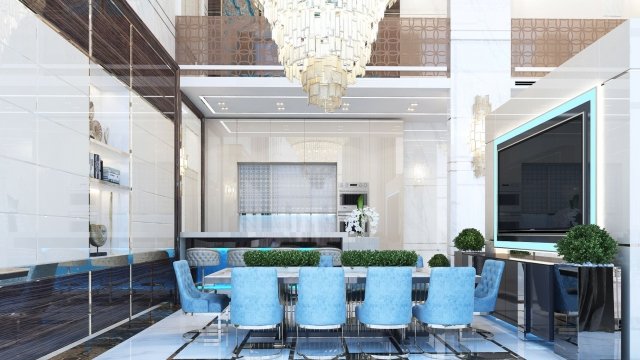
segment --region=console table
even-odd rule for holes
[[[529,333],[549,341],[554,341],[554,265],[561,261],[548,258],[537,259],[533,258],[522,258],[505,255],[491,255],[483,253],[463,252],[456,252],[454,261],[456,266],[473,266],[479,275],[482,269],[485,260],[490,259],[505,261],[505,266],[496,303],[496,309],[493,316],[517,327],[519,336],[524,339]]]

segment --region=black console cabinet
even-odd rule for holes
[[[519,334],[523,339],[529,333],[546,340],[553,341],[554,337],[554,263],[529,259],[523,259],[505,256],[494,256],[481,253],[474,253],[456,252],[454,261],[456,266],[473,266],[480,275],[485,260],[490,259],[505,261],[505,267],[501,282],[494,316],[517,327]]]

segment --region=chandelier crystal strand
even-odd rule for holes
[[[379,22],[384,16],[385,9],[393,5],[396,0],[252,0],[255,7],[260,10],[271,26],[273,39],[278,47],[278,57],[285,70],[286,77],[292,81],[296,80],[302,84],[303,89],[309,96],[309,103],[322,107],[325,111],[332,112],[340,107],[347,86],[354,83],[356,77],[365,75],[365,67],[371,56],[372,45],[377,36]]]

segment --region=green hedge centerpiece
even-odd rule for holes
[[[443,254],[435,254],[428,262],[429,267],[433,268],[436,267],[450,267],[450,262],[448,258]]]
[[[454,240],[454,244],[456,248],[462,251],[479,251],[483,249],[484,243],[484,237],[477,229],[473,228],[466,228],[459,233]]]
[[[348,250],[342,252],[341,259],[342,265],[351,267],[362,266],[366,267],[373,266],[415,266],[418,258],[416,251],[400,250]]]
[[[613,261],[617,252],[617,243],[610,235],[607,231],[594,224],[578,225],[571,228],[562,239],[557,242],[556,246],[558,253],[567,263],[582,264],[588,263],[597,264],[611,264]]]
[[[318,266],[320,259],[320,255],[319,251],[295,250],[252,250],[245,252],[243,256],[246,266],[265,267],[288,267],[311,266]]]

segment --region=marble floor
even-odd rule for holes
[[[336,334],[318,333],[300,333],[300,340],[296,342],[295,331],[291,331],[287,338],[287,346],[281,349],[273,347],[275,333],[253,333],[247,338],[247,332],[242,331],[238,332],[238,341],[243,345],[242,356],[248,359],[259,356],[267,356],[274,360],[293,360],[304,359],[299,353],[311,356],[321,356],[328,359],[346,351],[348,359],[361,359],[363,353],[385,355],[398,354],[400,350],[410,353],[408,358],[412,360],[435,358],[440,359],[470,358],[481,359],[563,359],[553,353],[553,344],[533,339],[525,341],[519,340],[513,327],[491,317],[476,316],[472,327],[490,331],[495,335],[490,340],[476,333],[464,333],[459,342],[457,333],[438,333],[436,337],[418,333],[417,342],[414,342],[413,333],[409,331],[404,342],[399,342],[382,332],[362,331],[360,339],[356,337],[355,327],[351,326],[345,333],[344,348]],[[215,323],[210,315],[185,315],[181,311],[177,311],[99,355],[96,359],[109,360],[134,359],[138,360],[153,359],[230,359],[236,344],[236,333],[233,328],[227,334],[222,333],[221,343],[205,342],[200,336],[190,341],[183,340],[182,334],[190,330],[200,329]]]

